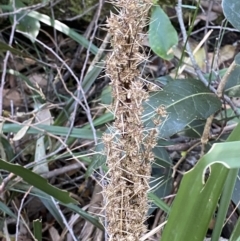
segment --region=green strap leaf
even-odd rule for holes
[[[29,134],[40,134],[46,132],[48,132],[55,135],[65,136],[67,135],[69,131],[69,127],[55,126],[42,125],[38,124],[40,125],[36,125],[33,127],[29,127],[28,131],[26,132]],[[72,131],[69,136],[71,137],[88,139],[92,139],[94,138],[93,135],[92,130],[76,128],[73,128]],[[23,126],[24,125],[16,124],[4,124],[2,130],[4,132],[11,133],[9,132],[17,133]],[[102,134],[100,131],[96,131],[97,137],[99,137],[100,138]]]
[[[176,197],[173,203],[167,225],[164,229],[161,241],[193,241],[191,240],[202,241],[206,234],[210,220],[217,206],[218,201],[223,189],[229,170],[239,168],[240,164],[239,148],[240,144],[240,123],[233,131],[227,141],[229,142],[214,144],[213,146],[207,154],[202,157],[194,168],[186,173],[185,173]],[[209,170],[208,178],[205,179],[206,170]]]
[[[68,192],[66,191],[61,190],[55,187],[48,183],[46,179],[45,179],[39,175],[21,166],[13,164],[8,163],[0,159],[0,169],[6,170],[13,173],[18,176],[31,185],[37,188],[61,202],[66,204],[73,203],[77,204],[77,201],[70,197]]]

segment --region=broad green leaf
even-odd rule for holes
[[[161,106],[165,106],[167,113],[167,117],[162,119],[162,123],[159,127],[159,133],[160,137],[165,138],[170,136],[184,129],[183,128],[194,120],[199,119],[206,119],[221,108],[221,101],[211,92],[199,81],[194,79],[188,79],[184,80],[180,79],[180,80],[173,81],[166,85],[164,89],[158,92],[151,95],[148,102],[145,105],[145,109],[143,117],[146,127],[151,128],[153,127],[152,119],[157,116],[155,110]]]
[[[152,12],[150,21],[149,32],[149,43],[151,48],[156,54],[162,58],[167,60],[171,60],[173,58],[173,54],[171,48],[176,45],[177,45],[178,41],[178,36],[176,31],[172,25],[168,17],[159,5],[156,5],[152,7]]]
[[[222,4],[223,12],[228,21],[237,29],[240,30],[240,1],[234,0],[222,0]]]
[[[177,134],[185,134],[183,135],[191,138],[201,138],[206,122],[205,120],[194,120],[194,121],[187,125],[184,129],[184,130]]]
[[[229,142],[214,144],[208,153],[201,158],[194,168],[186,173],[185,174],[180,185],[177,195],[173,203],[167,224],[164,229],[161,241],[193,241],[191,240],[202,241],[206,234],[210,220],[217,206],[218,200],[225,184],[226,179],[228,176],[229,170],[240,168],[240,158],[239,154],[240,138],[240,123],[233,131],[227,141]],[[205,174],[208,169],[210,175],[206,178]]]
[[[67,136],[69,129],[68,127],[57,126],[39,125],[41,124],[37,125],[33,126],[35,127],[30,127],[28,131],[26,132],[29,134],[38,134],[43,133],[47,134],[47,132],[48,132],[55,135],[63,136]],[[69,136],[71,137],[78,138],[89,139],[93,139],[93,136],[92,131],[87,129],[73,128],[72,131]],[[18,124],[4,124],[3,127],[3,132],[4,132],[11,133],[9,132],[17,133],[22,127],[22,125]],[[100,138],[102,133],[98,131],[96,133],[98,138]]]
[[[175,80],[169,75],[164,75],[166,76],[157,77],[159,78],[155,79],[155,81],[160,83],[160,84],[164,86],[168,84],[173,81]]]
[[[6,170],[20,177],[25,181],[31,185],[39,189],[58,200],[65,204],[70,203],[75,203],[78,202],[70,197],[68,192],[64,191],[61,190],[49,184],[46,179],[42,178],[41,176],[21,166],[13,164],[8,163],[2,160],[0,160],[0,169]]]
[[[240,54],[238,53],[235,58],[234,60],[236,64],[234,67],[234,68],[228,75],[227,83],[226,84],[224,90],[226,93],[228,95],[232,97],[239,97],[240,95]]]
[[[18,23],[16,27],[17,31],[19,31],[23,34],[26,33],[26,35],[25,36],[29,38],[32,42],[35,42],[35,40],[39,32],[40,28],[40,24],[38,20],[27,15],[27,11],[23,11],[20,11],[20,13],[16,14],[16,20]],[[25,7],[27,6],[21,2],[23,1],[18,0],[14,0],[15,2],[16,9],[17,9]],[[14,18],[11,14],[9,18],[13,24]]]

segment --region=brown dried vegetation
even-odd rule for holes
[[[113,50],[107,61],[106,70],[111,80],[112,90],[112,95],[114,99],[112,110],[115,116],[115,121],[113,124],[114,133],[106,134],[103,137],[109,170],[109,183],[105,190],[106,203],[107,229],[109,236],[109,240],[138,240],[146,230],[144,223],[148,207],[147,193],[149,188],[149,180],[151,173],[151,163],[154,158],[152,150],[156,143],[157,130],[145,131],[141,118],[143,111],[142,102],[148,99],[148,93],[143,87],[144,84],[140,77],[141,73],[138,69],[138,65],[145,59],[142,43],[143,30],[146,23],[147,15],[153,1],[147,0],[118,0],[120,1],[113,1],[118,11],[118,15],[112,14],[107,22],[108,30],[112,37],[111,43]]]

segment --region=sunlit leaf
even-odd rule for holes
[[[33,169],[34,172],[39,174],[48,172],[49,170],[47,159],[41,160],[44,156],[46,156],[46,151],[44,137],[42,134],[37,140],[36,143],[35,153],[34,160],[36,164]],[[35,116],[35,122],[50,126],[52,123],[52,117],[49,109],[46,108],[38,110]],[[40,106],[40,104],[39,103],[35,103],[35,109],[37,110]],[[40,159],[41,161],[41,163],[42,164],[38,163]]]
[[[199,241],[203,240],[207,232],[208,226],[216,207],[230,170],[236,169],[240,167],[240,158],[239,154],[240,138],[240,123],[233,131],[226,142],[214,144],[210,151],[200,159],[194,168],[186,173],[183,178],[176,197],[171,208],[171,212],[169,216],[167,224],[164,229],[161,241],[193,241],[191,240]],[[207,177],[205,176],[208,169],[209,173]]]
[[[172,25],[167,15],[166,14],[159,5],[154,5],[152,8],[152,12],[150,21],[149,30],[149,43],[152,50],[159,56],[164,59],[169,60],[173,58],[173,54],[171,50],[171,48],[177,44],[178,42],[178,36],[176,31]]]
[[[26,34],[25,36],[29,38],[33,43],[39,32],[40,28],[40,24],[38,20],[27,15],[27,11],[25,11],[23,10],[16,14],[16,19],[17,23],[16,28],[18,32],[19,30],[22,34]],[[22,8],[27,6],[21,1],[19,0],[14,0],[16,9]],[[14,16],[10,15],[10,17],[9,17],[12,23],[14,22]]]

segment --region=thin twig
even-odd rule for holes
[[[7,66],[10,55],[10,51],[7,51],[6,55],[3,61],[3,68],[1,81],[0,90],[0,116],[2,116],[3,106],[3,91],[5,83],[6,76],[7,70]],[[13,17],[13,23],[10,36],[9,42],[9,46],[11,46],[13,42],[15,30],[18,23],[17,22],[17,17],[15,14]],[[14,11],[16,10],[15,1],[15,0],[12,1],[12,6]]]
[[[18,227],[20,222],[21,212],[21,211],[23,207],[24,202],[27,197],[30,193],[32,188],[34,187],[32,185],[24,195],[21,201],[20,208],[19,206],[18,212],[16,226],[16,228],[15,241],[18,241],[18,234],[19,230]]]
[[[69,21],[73,21],[81,18],[88,13],[96,8],[98,7],[96,6],[100,5],[98,3],[90,7],[82,13],[78,15],[71,18],[65,18],[65,20]]]
[[[51,199],[53,203],[57,209],[62,219],[62,220],[70,234],[72,239],[75,241],[78,241],[75,236],[73,230],[69,225],[65,217],[60,208],[58,204],[52,196]]]
[[[94,24],[95,26],[92,34],[90,38],[89,45],[87,51],[86,56],[81,72],[80,79],[78,85],[79,85],[78,88],[80,88],[81,84],[83,81],[85,70],[89,59],[90,53],[90,49],[96,34],[98,27],[98,22],[101,12],[101,10],[103,6],[105,0],[100,0],[99,3],[98,10],[97,8],[96,18]],[[91,119],[89,118],[88,118],[90,126],[91,126],[92,130],[94,130],[94,137],[95,145],[97,145],[97,140],[95,128],[93,123]],[[90,109],[88,108],[86,112],[87,116],[91,116]],[[86,106],[88,105],[87,102],[85,95],[83,93],[83,98],[86,105]],[[80,97],[80,92],[79,90],[78,96]]]
[[[220,82],[217,90],[212,86],[211,86],[204,76],[201,70],[197,64],[189,44],[187,41],[188,38],[183,20],[182,9],[182,0],[178,0],[178,4],[176,8],[176,12],[178,17],[178,19],[183,37],[184,44],[186,41],[186,49],[188,54],[190,58],[194,69],[197,75],[200,80],[205,86],[209,86],[209,89],[214,93],[220,98],[222,98],[223,97],[225,101],[229,104],[237,116],[239,116],[239,112],[228,96],[222,94],[227,80],[228,79],[229,71],[225,74],[222,81]],[[202,144],[202,150],[201,155],[203,155],[204,151],[204,147],[205,145],[208,141],[210,128],[214,117],[214,115],[211,115],[207,120],[201,140]],[[233,67],[232,66],[229,70],[231,71]]]
[[[206,35],[208,31],[210,15],[213,5],[213,1],[210,1],[207,11],[207,13],[205,25],[204,35]],[[208,47],[207,40],[204,44],[205,53],[206,59],[206,72],[209,73],[210,71],[210,67],[208,53]]]
[[[51,52],[68,70],[71,74],[72,76],[78,84],[78,95],[77,97],[73,95],[72,94],[72,98],[74,96],[75,101],[81,106],[86,113],[89,123],[92,129],[95,143],[97,143],[97,139],[95,127],[94,127],[91,115],[90,109],[88,103],[86,99],[85,93],[78,78],[74,73],[73,71],[65,61],[58,55],[49,47],[41,41],[40,41],[37,39],[35,39],[36,42],[40,44],[45,48]],[[79,95],[81,92],[83,100],[83,101],[85,105],[84,107],[83,103],[82,103]]]
[[[180,164],[185,160],[186,156],[187,155],[185,155],[181,157],[177,163],[173,166],[173,170],[172,177],[174,177],[177,170]],[[197,143],[196,143],[192,146],[186,151],[188,153],[192,150],[197,146],[202,143],[198,141]]]
[[[100,47],[98,52],[91,63],[88,69],[87,73],[88,73],[94,68],[95,64],[97,64],[103,57],[103,55],[106,50],[107,44],[109,44],[109,41],[111,37],[110,33],[107,33]]]
[[[205,86],[209,87],[209,88],[213,93],[217,94],[217,92],[215,88],[213,86],[209,85],[209,83],[205,77],[204,76],[202,72],[195,59],[191,49],[190,45],[187,41],[188,37],[187,34],[183,20],[182,7],[182,0],[178,0],[178,5],[177,3],[176,11],[179,23],[183,37],[183,42],[185,43],[186,41],[186,49],[190,59],[191,59],[192,65],[199,79]],[[228,103],[233,110],[236,115],[238,116],[240,115],[239,111],[228,96],[224,95],[223,97],[226,102],[227,103]]]

